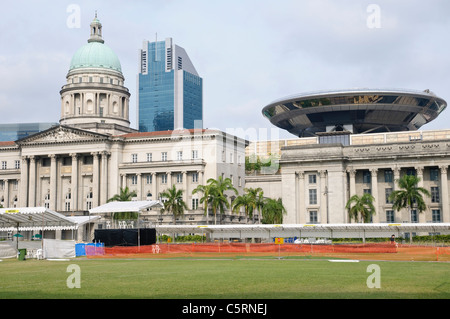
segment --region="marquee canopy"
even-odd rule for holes
[[[12,231],[16,230],[20,231],[55,230],[76,230],[78,226],[76,222],[63,215],[44,207],[26,207],[22,208],[0,208],[0,231]]]
[[[121,202],[116,201],[110,202],[105,204],[89,210],[89,214],[104,214],[108,213],[129,212],[135,212],[139,213],[146,210],[154,207],[157,208],[161,208],[164,206],[158,201],[127,201]]]
[[[285,237],[316,237],[339,238],[339,237],[350,238],[388,237],[394,234],[397,236],[402,233],[409,232],[450,233],[450,223],[356,223],[352,224],[291,224],[269,225],[261,224],[245,225],[158,225],[155,227],[158,233],[185,233],[208,234],[213,238],[262,238]]]

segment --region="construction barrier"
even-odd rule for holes
[[[343,258],[365,259],[402,260],[411,260],[450,261],[450,247],[419,246],[384,243],[354,244],[286,244],[264,243],[181,243],[177,244],[169,243],[162,243],[153,245],[126,247],[122,246],[112,247],[90,247],[86,246],[86,256],[90,258],[127,258],[131,257],[138,258],[142,258],[199,257],[208,256],[219,257],[253,256],[327,256]]]

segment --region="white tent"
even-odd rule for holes
[[[291,224],[269,225],[262,224],[246,225],[237,224],[233,225],[156,225],[155,228],[159,234],[170,233],[185,233],[208,234],[212,239],[227,238],[258,238],[293,237],[306,238],[310,237],[337,238],[341,237],[348,238],[390,237],[393,233],[398,237],[401,233],[410,232],[422,232],[450,234],[450,223],[401,223],[397,224],[381,223],[356,223],[354,224]]]
[[[0,208],[0,231],[24,231],[57,230],[76,230],[78,226],[76,222],[63,215],[44,207],[26,207],[22,208]]]
[[[89,214],[105,214],[109,213],[128,212],[135,212],[140,213],[146,210],[154,207],[158,208],[162,208],[164,206],[158,201],[127,201],[121,202],[116,201],[110,202],[105,204],[89,210]]]

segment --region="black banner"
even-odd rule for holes
[[[138,241],[140,245],[152,245],[156,243],[156,229],[145,228],[141,229],[99,229],[95,230],[94,235],[94,241],[104,243],[105,247],[122,246],[138,246]]]

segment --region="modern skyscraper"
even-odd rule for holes
[[[137,101],[137,111],[139,131],[144,132],[161,131],[179,129],[186,129],[203,128],[203,81],[196,70],[185,50],[172,42],[172,38],[168,38],[164,41],[154,42],[144,41],[143,48],[140,52],[140,71],[137,81],[138,96]]]

